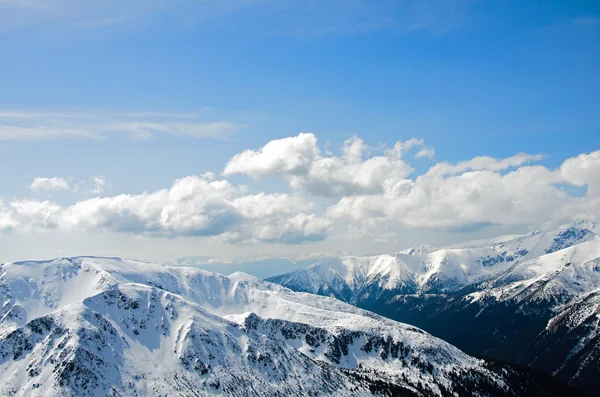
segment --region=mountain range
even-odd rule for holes
[[[294,290],[329,296],[392,319],[417,326],[476,356],[495,358],[544,371],[592,395],[596,393],[595,376],[600,373],[600,238],[594,223],[580,222],[555,229],[468,243],[444,248],[419,246],[393,254],[362,257],[350,256],[320,261],[304,269],[266,279]]]
[[[555,396],[576,395],[573,390],[548,376],[492,360],[476,358],[416,327],[397,322],[333,298],[298,292],[240,273],[225,276],[189,267],[173,267],[117,258],[77,257],[46,261],[5,263],[0,268],[0,395],[5,396],[304,396],[445,396],[526,395]]]

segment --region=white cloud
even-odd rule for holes
[[[423,139],[411,138],[405,141],[400,141],[396,142],[392,148],[387,151],[388,154],[395,157],[402,157],[414,148],[419,147],[423,148],[421,150],[429,151],[432,150],[424,145]]]
[[[292,177],[289,185],[298,190],[306,191],[313,195],[329,197],[335,197],[359,194],[375,194],[381,192],[386,180],[406,177],[412,172],[412,168],[401,159],[384,156],[375,156],[358,163],[348,163],[338,157],[330,157],[322,158],[314,162],[307,175]]]
[[[435,150],[432,148],[424,147],[418,151],[415,155],[416,158],[421,158],[425,157],[431,159],[429,160],[433,160],[435,156]]]
[[[45,127],[33,126],[24,126],[4,125],[0,124],[0,137],[0,141],[24,141],[47,140],[66,138],[83,138],[97,140],[102,140],[105,138],[98,131],[94,131],[90,129],[81,129],[65,126],[65,128],[55,127],[49,126]],[[3,121],[0,118],[0,123]]]
[[[231,122],[222,121],[220,122],[194,123],[186,122],[127,122],[116,124],[110,128],[117,131],[122,130],[130,132],[132,137],[139,139],[146,139],[150,138],[156,134],[170,134],[184,137],[199,138],[227,138],[243,127]]]
[[[57,177],[36,177],[30,185],[30,189],[36,192],[48,191],[70,190],[69,183],[65,179]]]
[[[566,160],[560,169],[554,170],[541,166],[523,166],[527,162],[540,160],[542,156],[521,154],[503,159],[479,157],[453,165],[446,163],[437,164],[424,174],[414,179],[400,179],[386,186],[385,192],[379,195],[344,197],[337,203],[328,208],[328,216],[334,219],[342,219],[375,228],[383,224],[399,224],[404,226],[456,230],[493,224],[506,226],[523,225],[537,225],[547,222],[576,219],[580,217],[598,218],[589,208],[598,208],[594,201],[597,179],[595,170],[600,166],[600,151]],[[576,185],[588,184],[588,195],[582,199],[574,197],[560,187],[561,182]]]
[[[287,219],[281,219],[273,223],[262,223],[256,228],[252,240],[255,242],[264,242],[294,244],[310,241],[319,241],[325,238],[328,230],[331,225],[331,221],[312,214],[301,213]]]
[[[224,170],[223,175],[227,176],[235,174],[245,174],[254,177],[260,177],[272,175],[287,174],[303,174],[307,172],[309,167],[315,159],[320,157],[320,153],[315,135],[311,133],[302,133],[297,136],[280,139],[271,141],[257,151],[249,149],[237,155],[230,159]]]
[[[92,180],[93,188],[92,186],[91,192],[94,194],[100,194],[104,193],[106,187],[107,187],[108,183],[106,179],[102,176],[97,176],[99,177],[93,177]]]
[[[307,192],[313,196],[336,197],[360,194],[375,194],[383,192],[384,186],[392,181],[404,178],[411,173],[413,169],[401,158],[410,150],[415,147],[428,150],[424,145],[422,140],[414,138],[396,143],[393,148],[386,150],[383,155],[374,156],[364,159],[368,146],[360,139],[354,136],[344,142],[341,157],[330,155],[324,156],[318,146],[316,136],[311,133],[302,133],[296,136],[271,141],[259,150],[247,150],[233,157],[225,167],[223,175],[244,174],[255,178],[267,176],[281,177],[287,180],[292,188],[297,191]]]
[[[356,137],[352,137],[344,142],[343,147],[343,159],[350,164],[361,163],[364,153],[368,148],[368,147],[360,138]]]
[[[352,34],[384,30],[392,30],[400,33],[423,30],[439,33],[450,30],[460,23],[467,13],[470,2],[448,0],[428,2],[406,0],[373,2],[365,0],[337,0],[302,2],[291,0],[151,0],[88,0],[84,2],[73,0],[0,0],[3,12],[0,16],[0,33],[17,31],[32,26],[63,31],[99,28],[105,29],[114,26],[128,27],[151,24],[156,15],[168,15],[167,20],[188,25],[221,17],[248,7],[259,7],[263,12],[251,14],[256,22],[273,32],[284,34],[316,35],[331,34]]]
[[[0,212],[8,213],[12,220],[6,223],[14,225],[10,229],[19,228],[26,232],[39,229],[54,229],[58,227],[61,221],[62,209],[58,204],[49,201],[27,200],[16,200],[11,202],[8,208],[0,209]]]
[[[14,213],[8,208],[4,204],[4,202],[0,199],[0,232],[5,231],[11,231],[15,229],[19,226]]]
[[[158,135],[170,135],[191,138],[205,138],[226,139],[245,126],[230,121],[216,120],[211,120],[205,112],[185,113],[141,112],[110,112],[106,111],[86,112],[52,112],[8,111],[0,111],[0,141],[27,141],[69,139],[83,139],[104,140],[113,135],[124,135],[136,139],[148,139]]]
[[[587,192],[588,196],[596,197],[600,197],[600,150],[587,154],[582,154],[576,157],[566,160],[561,166],[560,171],[565,181],[577,186],[587,186]]]
[[[110,184],[108,180],[102,176],[98,176],[76,182],[69,182],[67,179],[59,177],[38,177],[34,179],[30,185],[30,189],[37,193],[45,192],[68,191],[79,192],[79,193],[99,195],[104,193],[106,189]]]
[[[245,220],[241,228],[224,236],[225,240],[233,243],[238,242],[255,243],[262,242],[294,244],[312,241],[319,241],[325,239],[332,222],[322,217],[306,213],[313,209],[313,204],[300,197],[283,194],[271,194],[259,193],[259,194],[240,197],[231,202]]]
[[[246,195],[245,185],[235,186],[224,180],[214,180],[214,175],[209,173],[199,176],[189,176],[175,181],[170,188],[136,195],[123,194],[115,196],[84,200],[67,207],[49,201],[29,200],[15,200],[7,204],[0,203],[0,229],[24,231],[54,229],[69,231],[84,231],[103,230],[141,235],[174,237],[179,236],[221,236],[225,239],[240,242],[275,242],[274,236],[282,237],[279,242],[291,244],[324,239],[330,222],[312,214],[305,214],[313,206],[305,200],[284,194],[270,194]]]
[[[302,211],[308,211],[312,209],[312,204],[297,196],[292,196],[285,194],[270,194],[261,193],[254,195],[249,195],[240,197],[233,200],[232,204],[244,217],[252,219],[259,219],[281,214],[296,214]]]
[[[463,173],[467,171],[478,171],[482,170],[493,171],[501,171],[520,166],[529,163],[542,160],[544,156],[539,154],[533,155],[522,153],[506,158],[499,159],[487,156],[479,156],[472,159],[460,162],[456,164],[452,164],[445,162],[439,163],[432,167],[427,174],[432,175],[436,174],[442,176],[457,174]]]
[[[258,150],[247,150],[233,157],[226,166],[224,174],[244,174],[254,177],[278,177],[288,182],[292,192],[250,193],[257,186],[235,185],[210,173],[178,179],[168,188],[141,194],[126,194],[88,199],[66,206],[49,201],[15,199],[0,201],[0,230],[22,233],[35,230],[88,231],[108,231],[153,237],[206,236],[223,242],[248,244],[271,243],[295,244],[322,240],[334,234],[338,239],[368,239],[372,241],[391,242],[399,236],[398,230],[412,228],[454,231],[468,231],[491,225],[505,227],[538,226],[581,219],[600,221],[600,150],[566,159],[557,169],[533,163],[542,160],[544,156],[521,153],[504,159],[482,156],[456,163],[440,162],[421,175],[413,176],[407,154],[427,148],[420,139],[411,139],[398,142],[388,149],[372,149],[356,136],[344,142],[339,157],[321,150],[314,135],[306,133],[297,136],[271,141]],[[31,187],[35,190],[50,190],[69,187],[65,179],[55,178],[36,178]],[[103,177],[92,179],[97,195],[107,184]]]

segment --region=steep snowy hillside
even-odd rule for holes
[[[4,263],[0,268],[0,395],[21,396],[249,396],[360,396],[372,394],[418,396],[441,395],[571,395],[572,391],[548,379],[506,366],[473,358],[447,343],[416,328],[392,321],[330,298],[294,292],[238,272],[228,277],[192,268],[170,267],[122,259],[81,257],[42,262]]]
[[[316,264],[304,270],[270,279],[292,289],[336,296],[363,308],[396,320],[416,325],[472,353],[532,366],[550,373],[581,388],[592,391],[596,376],[600,373],[599,301],[600,291],[600,238],[595,234],[593,225],[582,223],[547,232],[539,232],[485,242],[476,242],[439,250],[408,250],[400,254],[361,259],[362,267],[353,266],[358,261],[345,258],[339,261],[343,266],[328,266],[324,263]],[[387,257],[388,269],[382,273],[376,263]],[[359,269],[361,277],[355,277],[347,269]],[[346,295],[335,293],[339,285],[343,285]],[[414,272],[414,263],[424,264],[419,272]]]

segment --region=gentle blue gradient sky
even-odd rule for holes
[[[13,132],[0,136],[1,195],[4,199],[37,197],[28,187],[34,177],[62,177],[77,181],[101,175],[110,183],[103,194],[138,193],[168,188],[174,179],[210,171],[220,174],[230,157],[248,148],[257,149],[270,140],[309,131],[316,134],[321,144],[337,153],[342,142],[355,134],[372,146],[418,137],[435,150],[435,161],[457,162],[479,156],[508,157],[521,152],[547,155],[540,163],[553,169],[567,158],[600,149],[600,3],[596,1],[416,1],[316,0],[301,2],[284,0],[172,1],[161,0],[124,2],[91,0],[87,2],[66,0],[34,1],[0,0],[0,113],[24,113],[27,126],[67,128],[58,114],[78,114],[76,122],[89,127],[115,119],[157,122],[176,114],[199,123],[229,123],[234,127],[200,138],[160,132],[142,138],[120,128],[102,130],[103,140],[57,135],[49,139],[26,139]],[[250,185],[250,192],[285,190],[285,182],[265,180]],[[27,258],[28,237],[5,236],[5,245],[19,239],[19,251],[6,256]],[[82,199],[83,194],[57,193],[51,198],[66,206]],[[427,171],[432,162],[418,158],[410,164],[419,172]],[[93,248],[119,253],[119,244],[101,242]],[[196,240],[175,243],[186,247],[186,255],[195,253]],[[0,128],[15,124],[14,118],[0,117]],[[230,181],[247,183],[246,177],[232,176]],[[153,254],[163,259],[178,253]],[[147,115],[122,116],[142,112]]]

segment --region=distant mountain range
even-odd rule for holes
[[[294,259],[282,257],[248,258],[239,258],[229,261],[218,260],[216,258],[204,256],[191,256],[181,257],[164,264],[168,266],[177,266],[194,267],[212,272],[224,274],[228,274],[236,272],[243,272],[251,274],[259,278],[264,278],[279,274],[284,269],[288,271],[298,270],[306,267],[318,261],[330,257],[323,255],[316,255],[309,258]]]
[[[596,376],[600,375],[600,241],[595,224],[582,222],[548,231],[536,231],[527,235],[513,236],[443,248],[420,246],[393,254],[364,257],[345,257],[318,262],[304,269],[267,279],[290,289],[333,297],[392,319],[418,326],[472,354],[499,359],[539,369],[592,394],[597,393]]]
[[[574,390],[548,376],[492,361],[472,357],[446,342],[415,327],[399,323],[331,298],[296,292],[241,273],[224,276],[189,267],[173,267],[115,258],[78,257],[57,259],[52,261],[5,263],[0,268],[0,395],[5,396],[310,396],[445,396],[449,395],[472,396],[575,396]],[[349,298],[368,296],[358,293],[359,273],[353,284],[348,284]],[[408,288],[408,280],[399,273],[393,273],[400,289]],[[470,299],[477,305],[487,299],[481,292]],[[430,283],[411,283],[417,292]],[[448,285],[455,289],[463,279],[453,280]],[[559,329],[567,318],[568,313],[555,323]],[[377,291],[387,291],[388,283],[384,282]],[[439,281],[434,287],[441,292],[445,287]],[[361,284],[369,279],[361,273]]]

